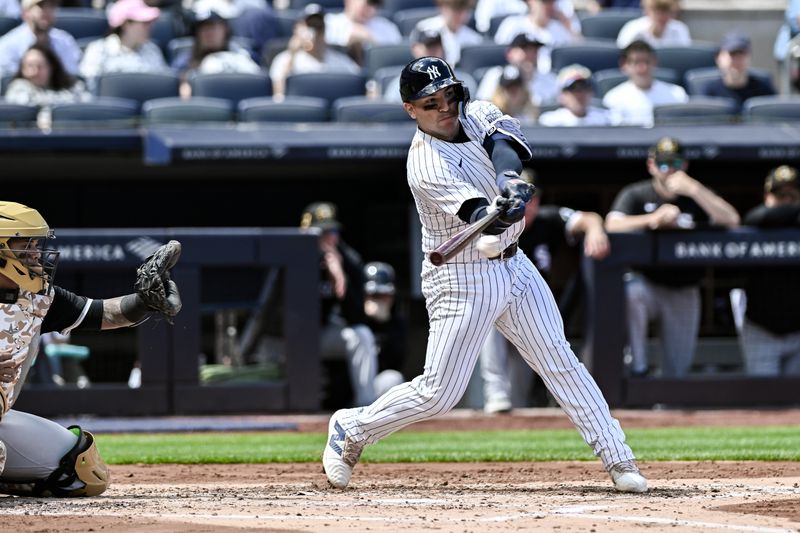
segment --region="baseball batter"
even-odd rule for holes
[[[53,275],[58,259],[58,252],[46,249],[46,241],[54,235],[37,210],[12,202],[0,202],[0,493],[27,496],[92,496],[102,494],[109,484],[108,470],[95,445],[93,436],[77,426],[66,428],[43,418],[12,409],[37,353],[40,334],[53,331],[67,333],[75,329],[103,330],[135,325],[145,320],[152,309],[161,312],[169,319],[180,311],[181,303],[176,284],[169,278],[169,270],[179,258],[181,244],[174,240],[161,247],[137,270],[136,293],[101,301],[79,296],[53,284]]]
[[[551,291],[525,254],[517,254],[517,239],[522,231],[525,205],[531,198],[533,188],[518,177],[522,162],[532,155],[517,121],[486,102],[469,100],[468,93],[444,59],[424,56],[409,63],[401,72],[400,91],[404,107],[418,127],[408,154],[407,174],[422,226],[422,246],[425,256],[471,222],[496,209],[502,214],[475,246],[467,247],[448,263],[436,268],[426,258],[422,271],[422,286],[429,316],[429,338],[423,374],[406,383],[394,387],[369,406],[336,411],[330,419],[328,441],[323,452],[323,466],[331,485],[346,488],[363,448],[412,423],[446,413],[456,405],[466,388],[485,338],[495,325],[517,348],[529,365],[537,372],[608,471],[617,491],[646,492],[648,484],[638,469],[619,423],[614,419],[594,380],[575,356],[565,338],[562,321]]]

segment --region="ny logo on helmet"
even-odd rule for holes
[[[430,80],[434,80],[439,77],[440,77],[440,73],[438,67],[436,66],[429,66],[426,71],[430,78]]]

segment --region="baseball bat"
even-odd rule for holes
[[[482,231],[491,225],[502,215],[500,209],[493,212],[485,215],[462,230],[430,252],[429,257],[430,262],[435,266],[440,266],[451,259],[473,241],[477,237],[482,233]]]

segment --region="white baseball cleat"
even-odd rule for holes
[[[328,439],[322,457],[323,466],[329,482],[333,487],[343,489],[348,485],[354,468],[359,459],[364,447],[364,443],[357,443],[348,437],[337,419],[345,410],[338,410],[332,416],[329,423]]]
[[[622,492],[643,493],[647,491],[647,480],[641,474],[635,462],[631,460],[618,463],[614,465],[609,469],[609,473],[614,485],[615,489]]]

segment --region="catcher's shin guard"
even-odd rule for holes
[[[100,456],[95,444],[93,434],[84,431],[78,426],[71,426],[67,428],[77,434],[78,439],[74,447],[61,459],[58,466],[47,479],[30,482],[0,482],[0,493],[27,496],[46,497],[50,496],[59,497],[97,496],[105,491],[109,484],[110,480],[108,468]]]

